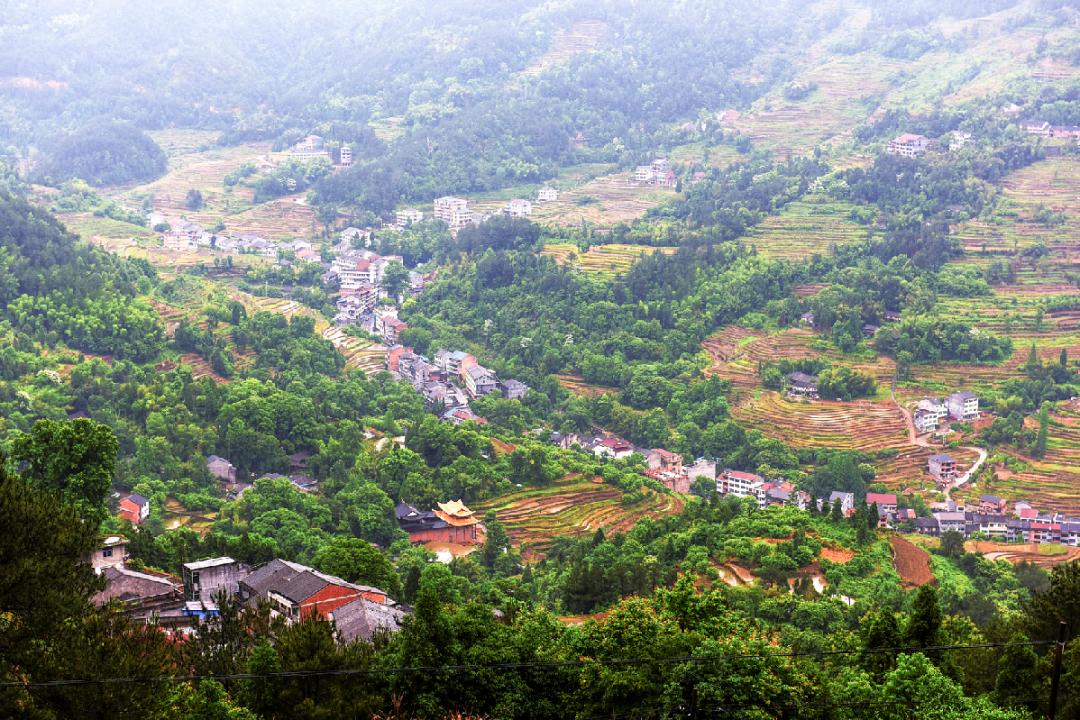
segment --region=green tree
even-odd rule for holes
[[[494,510],[490,510],[485,515],[484,524],[486,536],[481,555],[482,563],[490,569],[494,567],[498,559],[510,551],[510,540],[502,524],[498,519]]]
[[[1009,644],[1004,650],[999,660],[994,690],[994,698],[997,703],[1004,706],[1022,706],[1034,711],[1038,702],[1034,700],[1041,695],[1042,680],[1038,669],[1039,659],[1032,646],[1028,644],[1028,638],[1021,633],[1014,633],[1009,640]]]
[[[107,426],[88,419],[61,421],[44,419],[35,422],[30,433],[16,437],[12,445],[12,457],[18,464],[25,464],[23,475],[36,486],[46,490],[57,492],[64,501],[75,506],[83,517],[97,525],[107,516],[107,506],[119,445],[113,431]]]
[[[1037,435],[1031,451],[1033,456],[1040,458],[1045,456],[1047,449],[1049,425],[1049,403],[1043,403],[1038,416],[1039,426]]]
[[[387,264],[382,279],[382,287],[389,297],[396,298],[409,286],[409,272],[402,263],[394,261]]]
[[[378,587],[395,596],[400,594],[400,580],[393,566],[384,554],[369,542],[358,538],[336,538],[320,548],[315,554],[313,563],[319,570],[342,578],[349,582]]]
[[[941,538],[939,551],[942,556],[958,559],[965,554],[963,535],[959,532],[950,530],[942,534]]]
[[[915,597],[904,634],[904,641],[906,645],[923,648],[939,644],[939,633],[943,618],[939,605],[937,591],[933,585],[927,584],[920,587],[916,593]]]

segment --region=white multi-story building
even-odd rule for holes
[[[289,151],[290,157],[301,160],[308,160],[320,158],[329,158],[329,152],[326,148],[324,139],[320,136],[316,135],[308,135],[302,140],[291,147]]]
[[[411,224],[419,223],[423,220],[424,216],[422,212],[414,208],[404,208],[404,209],[396,211],[395,215],[396,225],[400,227],[405,227]]]
[[[968,391],[964,391],[950,395],[947,402],[949,414],[958,420],[965,422],[979,418],[979,398],[975,393]]]
[[[921,433],[931,432],[938,429],[942,421],[949,416],[949,407],[938,398],[925,398],[918,403],[913,415],[914,423],[917,430]]]
[[[548,202],[557,200],[558,196],[558,192],[555,188],[548,186],[544,186],[538,191],[537,200],[539,202]]]
[[[532,203],[528,200],[515,198],[509,201],[509,202],[503,211],[513,217],[520,218],[525,218],[530,216],[532,212]]]
[[[449,196],[445,196],[435,199],[434,204],[434,217],[447,223],[452,231],[457,231],[473,222],[473,213],[468,207],[468,200]]]
[[[909,133],[905,133],[898,136],[890,142],[887,148],[888,154],[911,158],[917,157],[923,154],[926,150],[929,144],[929,140],[925,136]]]
[[[757,499],[764,494],[764,478],[753,473],[731,470],[725,470],[717,476],[717,493],[724,495],[733,495],[739,497],[753,497]]]
[[[340,164],[344,167],[351,167],[353,160],[352,149],[347,145],[342,145],[340,149]]]

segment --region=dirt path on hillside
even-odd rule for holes
[[[896,400],[895,391],[895,382],[890,389],[890,398],[900,411],[903,416],[907,429],[909,443],[921,447],[933,448],[940,447],[931,441],[928,436],[918,434],[914,424],[913,413]],[[947,500],[951,500],[951,491],[967,483],[979,470],[988,458],[988,452],[980,447],[972,445],[959,447],[975,452],[978,457],[969,469],[955,478],[953,482],[945,487],[944,492]]]

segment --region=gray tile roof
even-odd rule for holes
[[[400,606],[379,603],[361,598],[338,608],[331,613],[341,640],[346,642],[358,639],[369,640],[378,631],[395,632],[400,629],[407,612]]]

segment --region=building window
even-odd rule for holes
[[[102,556],[106,558],[111,557],[112,557],[113,552],[113,548],[105,548],[102,552]]]

